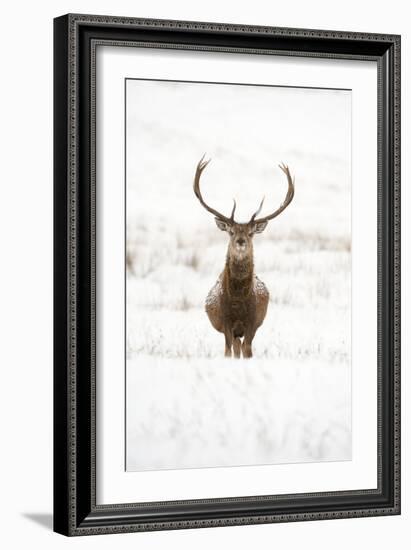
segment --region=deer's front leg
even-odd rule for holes
[[[240,358],[241,356],[241,351],[242,345],[241,340],[239,337],[235,337],[233,341],[233,347],[234,357],[236,358]]]
[[[252,351],[252,343],[255,333],[255,331],[249,331],[251,332],[246,332],[242,345],[242,353],[244,358],[250,358],[253,356]]]
[[[250,342],[246,342],[245,339],[242,345],[242,349],[243,357],[246,358],[250,358],[253,356],[252,351],[252,343]]]
[[[227,357],[231,358],[232,354],[232,336],[231,331],[226,330],[225,333],[225,357]]]

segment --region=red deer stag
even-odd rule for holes
[[[294,180],[291,176],[288,166],[283,164],[279,166],[286,176],[288,183],[288,190],[284,201],[279,208],[272,213],[264,217],[256,218],[262,209],[264,198],[261,202],[258,209],[247,223],[238,223],[233,220],[236,207],[235,199],[230,218],[225,216],[205,203],[200,191],[200,178],[203,171],[211,159],[204,162],[204,155],[197,165],[194,181],[194,193],[204,208],[209,212],[214,215],[217,226],[220,230],[228,232],[230,238],[227,253],[225,267],[206,299],[206,312],[213,327],[225,335],[225,357],[231,357],[233,349],[234,357],[239,358],[242,354],[244,358],[252,358],[252,342],[257,330],[262,324],[265,318],[269,299],[269,293],[265,285],[254,273],[253,254],[253,238],[254,234],[263,232],[269,221],[279,215],[292,201],[294,194]]]

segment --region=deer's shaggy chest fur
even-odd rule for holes
[[[233,346],[235,356],[239,358],[241,349],[245,357],[251,356],[251,347],[247,350],[247,342],[252,340],[258,327],[262,324],[266,315],[269,298],[269,293],[263,282],[254,274],[252,258],[240,261],[232,260],[228,257],[225,269],[209,293],[206,300],[206,312],[213,327],[226,335],[226,356],[231,355],[231,346]],[[244,337],[244,342],[239,341]]]

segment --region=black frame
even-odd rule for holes
[[[54,367],[54,530],[67,536],[168,529],[400,514],[400,36],[390,35],[248,26],[70,14],[54,19]],[[328,493],[257,496],[204,500],[136,504],[96,505],[95,444],[95,275],[95,88],[95,50],[101,43],[137,47],[168,47],[185,49],[310,57],[345,58],[377,61],[378,67],[378,221],[378,489]]]

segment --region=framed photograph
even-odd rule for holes
[[[400,514],[400,36],[388,35],[67,14],[54,20],[54,197],[55,203],[54,530],[66,536]]]

